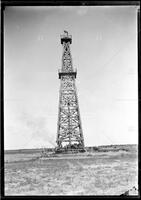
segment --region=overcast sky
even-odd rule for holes
[[[42,147],[54,147],[57,133],[57,125],[60,81],[58,78],[58,69],[61,65],[62,47],[60,40],[60,35],[66,29],[72,36],[71,52],[73,60],[73,67],[77,69],[77,77],[76,82],[85,146],[91,146],[113,144],[138,144],[138,127],[137,82],[137,8],[134,6],[127,6],[73,7],[28,7],[6,7],[4,15],[4,58],[5,62],[4,69],[4,103],[5,107],[4,118],[5,125],[4,132],[4,139],[5,149],[33,148]]]

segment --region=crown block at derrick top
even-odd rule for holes
[[[65,36],[67,35],[61,35],[61,43],[62,45],[64,41],[65,43],[69,42],[71,45],[72,41],[72,36],[70,35]]]

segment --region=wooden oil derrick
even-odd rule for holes
[[[59,102],[58,120],[57,131],[57,141],[56,139],[57,145],[56,152],[79,152],[79,151],[83,152],[85,151],[84,144],[84,140],[81,121],[80,118],[80,114],[78,100],[75,82],[77,71],[73,69],[71,52],[70,49],[70,45],[72,42],[72,36],[68,34],[67,30],[66,32],[65,30],[63,35],[61,35],[61,43],[63,47],[62,62],[62,66],[58,73],[60,81]]]

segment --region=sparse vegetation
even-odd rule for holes
[[[21,154],[23,153],[15,154],[6,154],[4,159],[8,161],[5,165],[5,195],[120,195],[134,186],[138,187],[137,186],[138,181],[137,156],[137,152],[135,149],[128,146],[128,148],[123,147],[118,151],[106,151],[108,152],[100,151],[96,151],[84,153],[84,156],[78,155],[73,157],[73,156],[66,155],[66,157],[61,156],[43,159],[39,159],[39,152],[34,154]],[[125,152],[123,149],[131,149]]]

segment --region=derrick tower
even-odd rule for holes
[[[58,118],[57,133],[57,150],[58,152],[67,151],[85,151],[84,146],[84,141],[82,127],[80,118],[80,114],[76,89],[75,82],[77,71],[73,69],[72,58],[70,50],[70,45],[72,42],[72,36],[68,34],[67,30],[66,32],[65,30],[63,35],[61,35],[61,43],[63,47],[62,61],[62,65],[61,69],[58,70],[58,73],[60,81],[59,102]]]

